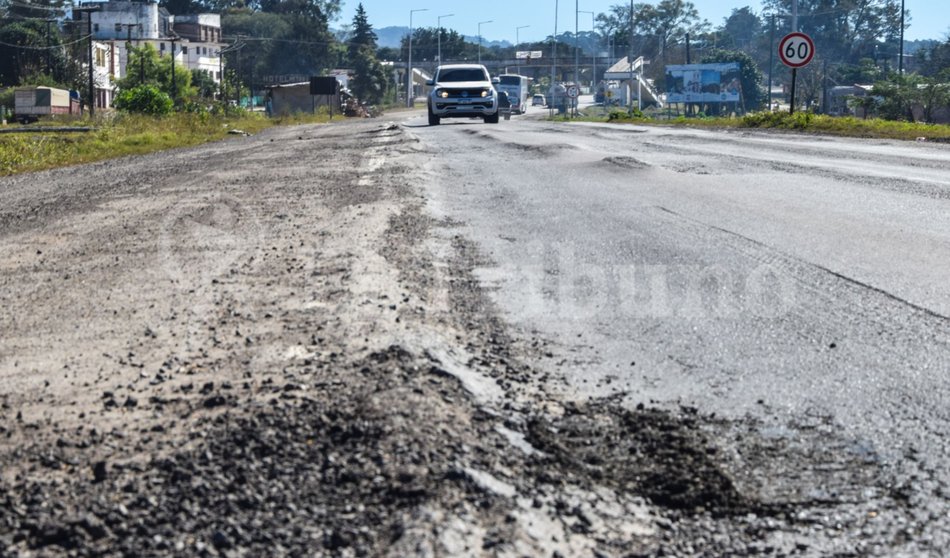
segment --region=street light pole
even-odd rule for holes
[[[579,87],[579,49],[578,45],[579,17],[579,0],[575,0],[575,21],[574,44],[575,63],[574,74],[574,84]]]
[[[904,38],[905,16],[905,1],[901,0],[900,35],[899,64],[899,75],[903,77],[904,69]]]
[[[595,40],[592,56],[591,90],[595,89],[594,88],[596,77],[596,67],[597,45],[597,41]],[[591,14],[592,26],[592,31],[596,35],[594,12],[592,11],[580,11],[579,13]]]
[[[552,36],[552,64],[550,86],[548,106],[553,110],[556,102],[556,89],[557,47],[558,14],[559,0],[555,0],[555,21],[554,32]]]
[[[441,19],[454,16],[454,14],[445,14],[437,17],[437,21],[438,53],[437,55],[438,59],[438,64],[440,65],[442,64],[441,49],[441,36],[442,32]]]
[[[482,44],[481,27],[483,24],[492,23],[493,20],[484,21],[478,22],[478,63],[481,64],[481,46]]]
[[[628,89],[629,104],[631,114],[633,111],[633,50],[634,26],[634,4],[633,0],[630,0],[630,15],[629,13],[630,24],[628,54],[629,73],[630,83]]]
[[[413,94],[412,90],[413,81],[412,58],[412,44],[413,22],[413,13],[427,11],[429,9],[414,9],[410,11],[410,21],[409,32],[408,53],[407,82],[407,107],[412,109],[413,103]]]
[[[520,29],[530,27],[530,25],[520,26],[516,27],[516,46],[515,44],[516,52],[516,60],[517,58],[517,51],[520,45]],[[520,76],[520,61],[517,65],[517,72]]]

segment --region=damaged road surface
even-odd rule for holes
[[[413,118],[275,129],[200,147],[0,179],[0,556],[516,556],[939,555],[949,542],[946,428],[948,350],[947,245],[947,151],[924,145],[901,181],[880,172],[849,181],[827,168],[802,191],[774,186],[802,170],[779,161],[761,162],[763,138],[719,137],[721,155],[711,155],[708,136],[559,125],[515,119],[493,129],[467,122],[427,129]],[[904,202],[878,211],[882,227],[907,227],[920,246],[903,250],[901,266],[881,268],[895,242],[869,235],[839,204],[846,185]],[[813,213],[812,229],[794,228],[820,187],[841,187],[826,204],[842,219],[836,225]],[[852,236],[820,240],[853,222]],[[757,179],[765,185],[756,197],[742,196]]]

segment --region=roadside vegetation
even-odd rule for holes
[[[693,127],[714,129],[731,128],[762,129],[820,134],[847,137],[910,140],[920,140],[950,142],[950,125],[934,124],[884,119],[876,117],[867,119],[850,116],[831,116],[805,112],[790,114],[786,111],[774,112],[762,111],[739,116],[712,117],[701,115],[694,117],[677,116],[670,119],[663,111],[645,111],[618,109],[605,110],[600,107],[590,107],[574,119],[558,115],[555,120],[576,120],[594,122],[608,122],[622,124]]]
[[[89,129],[84,132],[42,132],[43,126],[38,126],[31,132],[9,133],[0,134],[0,176],[84,163],[130,155],[138,155],[171,148],[191,146],[224,138],[229,134],[255,133],[273,125],[321,122],[330,120],[326,113],[306,114],[270,119],[258,114],[237,109],[229,114],[195,113],[175,113],[163,116],[131,113],[121,113],[93,120],[83,119],[43,123]]]

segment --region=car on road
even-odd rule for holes
[[[478,64],[453,64],[439,66],[432,80],[426,82],[432,89],[427,99],[428,125],[439,125],[441,118],[464,117],[481,117],[487,123],[499,123],[499,98],[486,67]]]
[[[545,96],[542,94],[535,94],[532,98],[531,106],[545,106],[546,102]]]

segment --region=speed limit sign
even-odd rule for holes
[[[798,32],[794,32],[787,35],[780,41],[779,48],[779,56],[784,64],[792,68],[800,68],[805,66],[810,63],[815,53],[815,48],[814,43],[808,35]]]

